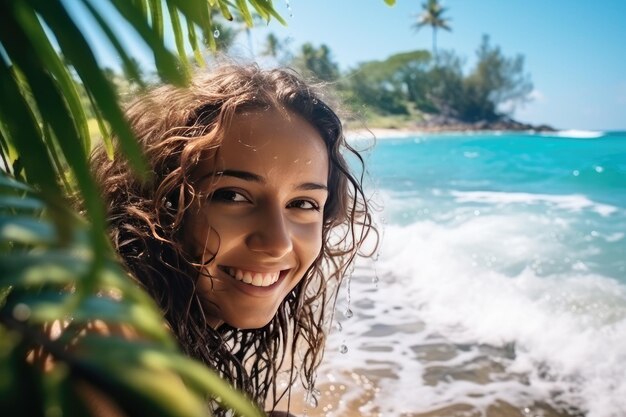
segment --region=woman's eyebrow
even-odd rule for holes
[[[239,170],[225,170],[221,171],[217,171],[216,175],[221,176],[228,176],[238,178],[243,180],[248,181],[256,182],[261,184],[265,184],[266,182],[265,178],[257,174],[251,172]],[[320,183],[310,182],[300,184],[295,188],[302,190],[323,190],[327,191],[328,189],[326,185]]]
[[[265,179],[261,176],[247,171],[235,170],[225,170],[216,172],[216,176],[229,176],[237,178],[248,181],[257,182],[262,184],[266,183]]]
[[[318,183],[312,183],[308,182],[310,183],[305,183],[301,184],[296,187],[297,189],[306,191],[313,190],[321,190],[328,191],[328,187],[325,185]]]

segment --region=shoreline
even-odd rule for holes
[[[533,134],[542,132],[535,130],[492,130],[488,129],[484,130],[457,130],[435,129],[407,128],[372,128],[346,129],[345,136],[349,139],[380,139],[403,138],[414,136],[427,135],[471,135],[484,134],[499,135],[511,132]]]
[[[605,135],[606,131],[578,130],[565,129],[563,130],[547,130],[529,129],[525,130],[515,129],[447,129],[443,126],[435,129],[429,128],[379,128],[375,127],[369,128],[364,127],[360,128],[346,128],[344,134],[348,140],[381,140],[403,138],[415,136],[426,136],[467,135],[491,135],[498,136],[510,133],[551,136],[581,139],[594,139]]]
[[[502,134],[511,132],[532,134],[560,132],[561,131],[545,124],[535,125],[519,122],[509,118],[504,118],[494,121],[487,121],[483,120],[471,123],[444,116],[433,116],[421,122],[409,122],[405,121],[388,127],[369,126],[365,120],[356,125],[352,124],[345,125],[346,137],[351,138],[378,138],[382,139],[391,138],[398,138],[418,135],[475,134]]]

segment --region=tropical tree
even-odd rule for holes
[[[497,120],[514,109],[516,105],[525,101],[533,87],[529,76],[524,70],[524,56],[506,57],[500,48],[491,44],[488,36],[484,36],[478,50],[476,63],[467,75],[463,74],[463,60],[451,52],[442,53],[438,59],[437,65],[433,66],[427,74],[421,90],[425,95],[425,107],[416,102],[417,107],[424,111],[436,113],[468,122],[487,121]]]
[[[282,64],[284,64],[292,60],[293,56],[289,50],[289,43],[290,43],[288,39],[281,40],[273,33],[269,33],[266,38],[264,45],[264,49],[262,50],[261,55],[270,57]]]
[[[433,57],[437,58],[437,30],[440,29],[451,31],[449,24],[450,19],[443,16],[447,9],[440,4],[438,0],[428,0],[427,2],[422,4],[422,13],[418,17],[417,22],[413,24],[413,28],[418,31],[425,26],[430,26],[432,29],[432,49]]]
[[[483,35],[481,44],[477,50],[477,63],[465,81],[467,95],[474,98],[475,108],[466,110],[477,114],[473,117],[487,120],[495,118],[502,112],[512,112],[518,104],[525,102],[533,88],[532,82],[529,75],[524,70],[524,58],[521,54],[514,57],[506,57],[498,46],[491,45],[489,35]]]
[[[395,54],[382,61],[368,61],[360,64],[348,73],[342,85],[343,94],[349,105],[356,109],[364,105],[368,108],[386,115],[405,115],[409,113],[407,105],[409,101],[418,102],[423,95],[418,89],[428,85],[423,79],[431,58],[429,52],[425,50],[419,50]]]
[[[301,46],[299,53],[294,59],[292,65],[304,72],[317,78],[318,80],[331,82],[337,80],[339,76],[339,69],[338,65],[332,58],[332,53],[329,47],[324,44],[316,48],[313,44],[307,42]]]

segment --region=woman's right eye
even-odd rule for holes
[[[238,192],[231,189],[219,189],[212,194],[211,201],[224,202],[236,203],[240,203],[249,202],[249,199],[244,196],[243,194]]]

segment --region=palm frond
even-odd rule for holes
[[[140,176],[147,172],[145,160],[124,116],[113,86],[102,72],[87,40],[62,0],[0,1],[0,86],[4,95],[11,98],[11,106],[0,106],[0,149],[3,171],[0,175],[0,323],[0,409],[12,415],[43,415],[53,406],[65,415],[87,415],[87,409],[73,387],[84,382],[99,390],[130,415],[183,416],[204,416],[207,412],[206,398],[216,398],[240,415],[257,416],[261,412],[207,368],[181,355],[152,299],[135,285],[120,265],[106,237],[105,210],[87,163],[91,145],[85,106],[78,93],[84,89],[103,132],[115,131],[119,143],[111,144],[109,134],[103,134],[110,157],[117,146]],[[167,15],[160,0],[140,1],[110,0],[110,5],[127,21],[155,55],[156,66],[163,81],[183,84],[188,81],[189,70],[165,45],[165,15],[171,20],[179,57],[187,57],[182,27],[186,27],[191,49],[199,53],[194,30],[199,27],[206,39],[213,39],[211,15],[215,10],[232,20],[231,3],[222,0],[206,1],[166,0]],[[80,0],[123,63],[127,73],[143,85],[142,77],[122,36],[115,31],[109,14],[102,13],[102,2]],[[141,334],[141,341],[89,333],[80,340],[80,354],[66,348],[76,342],[77,329],[98,321],[114,326],[126,326]],[[33,348],[54,359],[55,371],[47,373],[25,360]],[[77,192],[86,210],[84,215],[77,213],[68,200]],[[66,323],[60,339],[46,330],[50,323]],[[268,15],[275,14],[270,2],[261,2]]]

